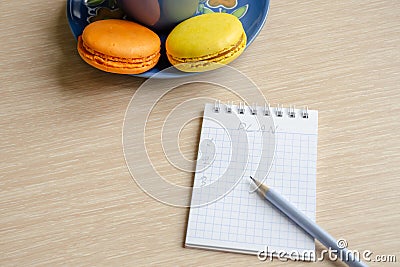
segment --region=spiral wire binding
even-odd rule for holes
[[[232,112],[232,108],[233,102],[229,102],[229,100],[226,106],[226,111],[227,113],[231,113]]]
[[[275,115],[278,117],[283,117],[284,113],[283,111],[284,107],[282,104],[278,104],[275,108]],[[296,118],[296,114],[295,105],[290,105],[287,110],[289,118]],[[271,116],[271,108],[269,103],[265,103],[263,109],[263,116]],[[238,114],[245,114],[246,110],[246,106],[244,102],[239,102],[237,109]],[[307,105],[301,109],[301,116],[304,120],[309,118],[309,110]],[[258,113],[257,107],[257,103],[253,103],[253,104],[248,106],[251,115],[257,115]],[[216,113],[220,113],[221,109],[221,100],[216,100],[214,104],[213,111]],[[225,111],[230,114],[232,113],[234,102],[229,100],[225,106]]]
[[[214,111],[215,113],[219,113],[220,111],[220,107],[221,101],[220,100],[216,100],[214,106]]]
[[[264,106],[264,116],[270,116],[270,108],[271,108],[269,103],[265,103]]]
[[[244,114],[245,112],[245,107],[243,102],[239,102],[238,113],[240,114]]]
[[[304,119],[308,119],[309,117],[308,106],[306,105],[302,111],[302,116]]]
[[[288,114],[290,118],[295,118],[296,114],[295,113],[295,107],[294,105],[290,105],[289,109]]]
[[[278,104],[276,108],[276,116],[278,117],[282,117],[283,115],[283,105],[279,104]]]

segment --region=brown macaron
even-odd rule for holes
[[[94,67],[107,72],[123,74],[139,74],[151,69],[156,65],[160,57],[160,49],[161,43],[158,35],[149,29],[137,23],[125,20],[109,19],[94,22],[88,25],[84,30],[82,35],[78,37],[78,51],[83,60]]]

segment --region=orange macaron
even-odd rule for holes
[[[134,22],[124,20],[108,19],[94,22],[85,27],[82,35],[78,37],[78,52],[84,61],[93,66],[103,71],[122,74],[137,74],[145,72],[155,66],[159,60],[160,56],[160,48],[161,44],[160,39],[156,33],[145,27]]]

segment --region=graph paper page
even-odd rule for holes
[[[275,152],[268,156],[273,158],[270,164],[260,164],[260,158],[264,151],[270,148],[271,144],[266,145],[257,127],[253,128],[254,117],[247,106],[245,114],[238,114],[238,106],[233,106],[230,114],[222,110],[216,114],[213,104],[206,104],[200,140],[198,158],[206,158],[207,168],[203,168],[201,160],[197,163],[192,200],[188,221],[185,245],[189,247],[194,247],[253,254],[263,251],[270,253],[284,251],[291,253],[295,252],[299,254],[299,258],[308,260],[312,259],[315,248],[314,239],[306,233],[257,194],[253,192],[254,186],[248,177],[257,173],[267,173],[265,182],[282,194],[309,217],[315,221],[316,199],[316,172],[318,111],[308,110],[309,118],[303,118],[302,110],[296,109],[294,119],[288,115],[289,109],[282,109],[282,117],[277,116],[273,107],[269,115],[273,120],[275,129],[273,144]],[[232,190],[216,200],[210,196],[212,190],[202,190],[203,186],[211,184],[219,179],[229,169],[235,169],[239,164],[242,171],[239,176],[235,171],[230,173],[232,180],[237,181]],[[247,164],[244,169],[240,162],[236,162],[235,152],[240,153],[241,146],[232,142],[242,142],[247,151]],[[212,161],[203,155],[207,153],[204,148],[210,147],[207,142],[213,142],[212,152],[214,156]],[[246,126],[245,131],[240,131],[233,121],[231,116],[239,117],[241,126]],[[265,116],[260,109],[258,116]]]

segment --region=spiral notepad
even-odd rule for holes
[[[197,162],[193,193],[188,222],[185,245],[191,247],[254,254],[262,252],[272,255],[276,252],[296,253],[298,259],[312,260],[315,249],[314,239],[267,202],[253,193],[248,176],[266,176],[266,183],[280,192],[310,218],[315,220],[316,202],[316,169],[317,147],[318,112],[307,108],[297,109],[293,107],[286,108],[279,106],[274,108],[264,107],[252,107],[241,105],[224,105],[218,104],[206,104],[199,146],[198,159],[204,159]],[[226,194],[219,196],[211,196],[213,191],[201,189],[211,185],[220,186],[216,181],[227,172],[233,181],[237,181]],[[206,147],[213,142],[212,159],[208,159]],[[247,153],[245,165],[237,160],[241,153]],[[260,164],[262,155],[271,158],[268,164]],[[267,119],[273,122],[273,127],[265,128],[263,122]],[[269,131],[273,135],[267,135],[267,140],[263,140],[262,131]],[[271,148],[275,148],[273,153],[267,153]],[[234,169],[230,173],[227,169]]]

